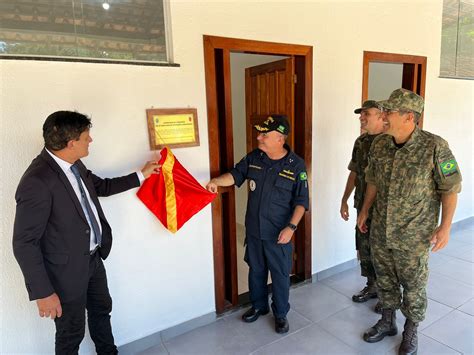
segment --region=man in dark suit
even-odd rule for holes
[[[13,250],[24,276],[30,300],[36,300],[40,316],[54,319],[56,327],[56,354],[77,354],[85,332],[85,310],[87,309],[89,330],[98,354],[117,354],[110,322],[112,303],[107,284],[106,272],[102,260],[108,256],[112,243],[112,233],[98,199],[99,196],[110,196],[136,187],[151,174],[159,172],[160,166],[154,162],[148,162],[141,171],[117,178],[102,179],[87,169],[80,159],[87,156],[89,145],[92,141],[90,134],[91,120],[83,114],[67,111],[59,111],[50,115],[43,124],[44,149],[33,161],[22,177],[15,196],[17,204],[13,238]]]

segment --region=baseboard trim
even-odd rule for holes
[[[124,355],[133,355],[155,346],[157,346],[170,339],[195,329],[209,324],[215,321],[217,317],[215,311],[201,316],[163,330],[118,347],[119,354]]]
[[[158,332],[145,337],[144,337],[123,345],[118,347],[119,354],[124,355],[133,355],[155,346],[162,344],[161,333],[162,332]]]
[[[167,341],[175,337],[183,334],[195,329],[209,324],[215,321],[217,318],[215,311],[193,319],[177,325],[166,329],[161,332],[163,341]]]
[[[358,262],[357,258],[355,258],[350,260],[334,266],[316,273],[312,275],[312,282],[314,283],[323,280],[341,272],[351,269],[357,266]]]

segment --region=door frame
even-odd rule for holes
[[[401,54],[380,52],[364,51],[363,54],[363,68],[362,91],[362,103],[368,99],[369,71],[369,62],[390,63],[395,63],[404,64],[404,76],[405,74],[405,66],[409,65],[413,65],[412,73],[413,81],[412,85],[417,87],[416,93],[424,98],[425,98],[426,75],[427,57],[423,56]],[[423,114],[418,123],[419,127],[423,128]],[[405,76],[402,80],[402,84],[406,80]]]
[[[309,186],[311,187],[312,171],[312,80],[313,50],[312,46],[288,44],[204,35],[203,39],[208,125],[210,172],[211,177],[216,177],[229,170],[233,165],[233,147],[229,147],[233,141],[232,122],[230,72],[230,52],[257,54],[295,56],[295,70],[299,83],[295,103],[295,117],[303,117],[295,127],[295,134],[304,138],[299,141],[298,150],[295,143],[295,150],[305,161],[307,169]],[[236,243],[235,233],[230,233],[229,240],[224,240],[224,220],[230,217],[234,221],[229,228],[235,230],[235,207],[234,186],[221,189],[219,195],[212,204],[213,243],[216,309],[217,313],[221,313],[238,304],[238,295],[234,292],[228,298],[229,292],[228,288],[237,289],[236,276],[230,285],[226,277],[226,257],[230,260],[232,273],[237,273],[236,254],[226,255],[225,244]],[[304,280],[311,279],[312,273],[311,208],[303,218],[298,229],[299,236],[304,238],[297,238],[297,242],[301,243],[305,254],[296,262]],[[228,197],[222,197],[227,191]],[[311,188],[310,189],[310,207],[311,205]]]

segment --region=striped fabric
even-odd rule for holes
[[[138,197],[162,223],[171,233],[176,233],[190,218],[201,210],[215,198],[216,194],[210,193],[203,187],[196,180],[179,162],[169,148],[163,148],[161,152],[161,158],[159,164],[162,165],[160,174],[152,174],[143,184],[137,193]]]

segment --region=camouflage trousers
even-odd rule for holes
[[[370,241],[370,225],[371,221],[369,218],[366,223],[369,229],[368,233],[362,233],[356,225],[356,233],[355,237],[356,243],[356,249],[358,252],[358,256],[360,263],[361,272],[361,276],[367,277],[369,279],[375,280],[376,276],[372,260]]]
[[[374,265],[377,277],[376,283],[377,283],[378,296],[383,308],[399,309],[400,308],[405,317],[414,322],[420,322],[424,320],[427,306],[427,302],[426,287],[428,279],[428,266],[429,248],[423,245],[412,250],[403,250],[389,249],[383,244],[373,239],[372,246],[372,252]]]

